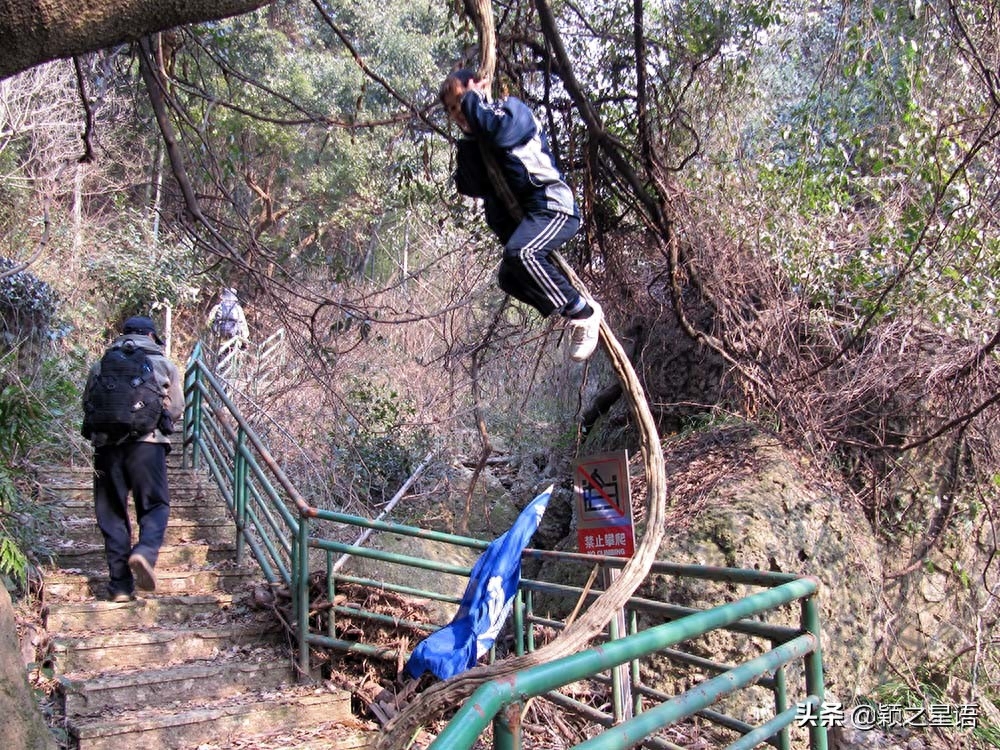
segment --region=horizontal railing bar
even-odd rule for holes
[[[338,574],[335,578],[335,583],[345,583],[357,585],[377,590],[393,592],[436,601],[458,605],[461,601],[461,597],[431,591],[373,579]]]
[[[488,546],[489,542],[468,537],[433,530],[423,529],[391,521],[386,521],[366,518],[329,509],[315,509],[314,518],[364,528],[392,533],[410,537],[455,545],[483,551]]]
[[[417,557],[362,547],[347,543],[315,538],[311,538],[308,543],[311,548],[334,552],[349,553],[353,556],[410,566],[468,578],[471,573],[471,567],[457,566]]]
[[[694,666],[716,673],[730,671],[735,665],[719,663],[703,657],[674,649],[663,649],[659,653],[673,660],[687,665]],[[770,690],[774,690],[774,681],[769,678],[763,678],[756,683]],[[667,699],[671,696],[652,695],[649,697],[656,697],[662,699]],[[795,636],[801,635],[801,630]]]
[[[310,632],[305,635],[308,644],[350,653],[355,653],[370,657],[382,659],[388,661],[397,661],[400,655],[398,650],[351,641],[346,641],[315,633]]]
[[[799,715],[800,706],[807,703],[816,709],[820,707],[821,702],[818,696],[810,695],[797,705],[780,713],[770,720],[756,728],[725,748],[725,750],[750,750],[763,742],[776,743],[771,739],[783,729],[791,725]]]
[[[495,680],[480,686],[431,745],[432,750],[442,750],[472,746],[467,740],[477,737],[505,704],[553,690],[557,687],[638,658],[748,617],[813,594],[819,587],[815,579],[801,578],[780,586],[753,594],[748,597],[645,630],[611,642],[524,670],[502,680]]]
[[[623,723],[610,728],[600,735],[575,746],[573,750],[627,750],[634,746],[637,739],[647,736],[676,721],[710,705],[720,698],[748,685],[761,675],[809,653],[815,649],[816,643],[812,634],[805,634],[741,665],[729,672],[711,679],[664,703],[654,707]]]
[[[770,587],[798,580],[801,576],[781,573],[709,566],[681,565],[659,561],[652,563],[651,572],[669,575]],[[489,542],[469,537],[415,527],[395,522],[369,519],[328,509],[314,509],[312,517],[344,524],[481,550],[486,548]],[[598,563],[613,567],[621,567],[628,562],[628,558],[616,558],[579,553],[529,548],[524,550],[522,558],[541,561],[552,560],[588,566]]]
[[[773,587],[800,579],[802,575],[747,569],[672,563],[664,561],[654,561],[649,572],[680,577],[710,580],[733,583],[740,583],[765,587]],[[614,557],[571,552],[529,548],[523,553],[531,559],[542,561],[550,559],[557,559],[562,562],[575,563],[591,566],[596,563],[602,563],[608,567],[622,568],[630,558]]]
[[[743,620],[727,629],[737,632],[780,642],[796,637],[801,633],[801,629],[757,621]],[[670,617],[670,619],[679,619],[701,611],[696,609],[637,597],[633,597],[628,600],[626,608],[640,612],[651,613]],[[542,582],[524,578],[521,582],[521,587],[535,592],[557,595],[576,600],[583,592],[582,588],[568,585]],[[589,590],[586,596],[587,601],[595,599],[603,592],[599,590]]]
[[[610,727],[615,723],[612,715],[556,691],[544,694],[543,698],[563,707],[569,709],[595,723],[605,727]],[[721,727],[735,731],[745,735],[759,728],[715,711],[704,709],[693,714]],[[658,738],[645,738],[644,746],[652,748],[675,748],[679,750],[684,750],[679,746]],[[668,700],[674,696],[667,696],[657,691],[655,697],[649,692],[643,690],[643,694],[663,700]],[[767,741],[765,736],[757,742]],[[604,679],[604,684],[610,681]],[[794,719],[794,709],[792,711]]]
[[[347,616],[352,618],[363,619],[390,625],[397,627],[407,627],[428,632],[433,632],[438,627],[422,622],[404,619],[394,616],[342,605],[336,605],[332,608],[335,613]]]

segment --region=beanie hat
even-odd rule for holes
[[[156,334],[155,324],[151,318],[142,316],[134,316],[127,319],[124,323],[121,331],[126,334],[130,333],[143,334]]]
[[[162,341],[157,334],[154,321],[151,318],[143,316],[132,316],[125,321],[122,327],[122,334],[132,334],[149,335],[157,343],[162,345]]]

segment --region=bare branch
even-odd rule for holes
[[[94,114],[87,96],[84,76],[80,60],[78,56],[74,56],[73,63],[77,81],[77,87],[80,98],[85,114],[85,130],[81,137],[85,146],[84,154],[77,160],[81,163],[92,163],[94,159],[92,140],[94,128]]]

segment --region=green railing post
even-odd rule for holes
[[[629,671],[627,663],[614,667],[610,670],[611,674],[612,715],[615,725],[631,717],[631,696],[628,697],[629,704],[626,708],[626,692],[630,693],[630,687],[626,684]],[[624,611],[618,611],[611,619],[608,624],[610,641],[620,640],[624,635],[620,628],[624,622]]]
[[[309,643],[308,645],[310,599],[308,542],[310,526],[308,516],[300,513],[297,539],[293,555],[293,573],[292,586],[297,615],[297,629],[299,682],[308,682],[311,678]]]
[[[495,718],[493,724],[493,744],[494,750],[522,750],[521,717],[522,703],[515,702],[505,707]]]
[[[513,604],[513,624],[515,655],[520,656],[525,653],[525,606],[523,593],[520,587],[516,592]]]
[[[245,553],[245,535],[247,515],[247,498],[248,494],[247,481],[247,463],[244,453],[246,439],[244,430],[242,426],[238,427],[234,450],[233,481],[233,495],[237,529],[236,550],[236,565],[242,565]]]
[[[614,667],[611,672],[612,715],[614,723],[618,724],[633,717],[633,702],[630,665],[626,663]],[[609,641],[614,641],[625,637],[627,629],[627,609],[623,608],[614,614],[608,625]],[[609,588],[620,575],[620,571],[612,568],[602,568],[602,577],[605,589]]]
[[[824,679],[822,662],[821,633],[817,596],[815,594],[802,599],[802,628],[812,634],[816,642],[815,650],[805,656],[805,674],[806,688],[808,693],[817,697],[821,707],[824,700]],[[809,729],[811,750],[827,750],[828,746],[827,728],[821,719],[810,725]]]
[[[643,698],[640,690],[641,680],[640,664],[638,659],[633,659],[630,663],[630,676],[632,685],[633,715],[641,713],[643,709]],[[635,635],[638,631],[638,616],[636,610],[630,610],[629,627],[629,635]]]
[[[780,667],[775,671],[774,681],[775,715],[781,715],[788,709],[787,684],[786,672],[784,667]],[[790,750],[790,735],[786,726],[781,731],[777,739],[777,747],[781,750]],[[776,642],[772,641],[772,648],[778,645]]]
[[[335,607],[334,605],[336,594],[336,577],[334,570],[333,552],[329,550],[326,553],[326,570],[327,596],[329,607],[327,618],[327,636],[333,639],[336,635]]]
[[[533,592],[529,589],[525,592],[525,620],[527,624],[526,641],[526,647],[529,654],[535,650],[534,626],[530,619],[534,615],[533,602]]]
[[[203,398],[200,385],[202,360],[198,358],[192,360],[192,364],[187,371],[191,382],[186,385],[185,395],[189,401],[188,408],[184,411],[187,421],[185,425],[185,441],[191,445],[191,469],[199,469],[200,438],[203,420],[202,413]]]

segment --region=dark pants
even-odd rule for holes
[[[156,563],[167,525],[169,513],[169,495],[166,464],[167,447],[162,444],[143,442],[130,442],[119,445],[103,446],[95,450],[94,500],[97,523],[104,537],[110,580],[110,593],[134,593],[134,580],[127,561],[132,553],[140,553],[152,566]],[[139,539],[133,548],[132,531],[128,513],[128,495],[131,490],[139,528]]]
[[[547,211],[528,215],[519,225],[505,245],[504,254],[498,275],[498,282],[501,289],[517,299],[536,308],[545,317],[578,301],[579,293],[550,259],[551,253],[559,248],[575,235],[581,222],[576,217],[556,212]]]

